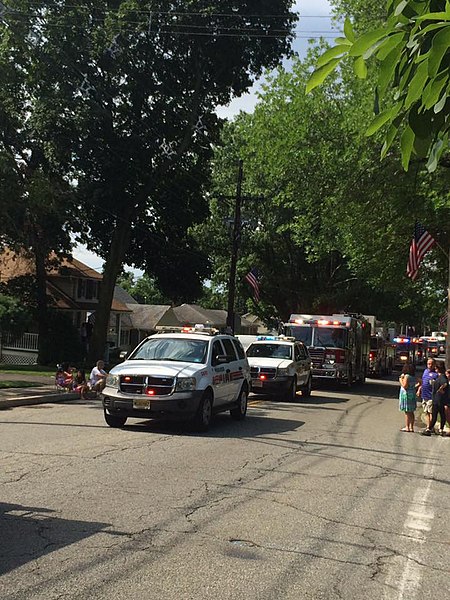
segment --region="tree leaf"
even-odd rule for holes
[[[438,139],[433,145],[431,149],[429,158],[426,167],[429,172],[433,172],[436,170],[440,156],[441,156],[444,149],[444,143],[442,139]]]
[[[450,45],[450,27],[448,26],[439,31],[433,38],[431,50],[428,64],[429,64],[428,74],[430,78],[435,77],[438,72],[442,60]]]
[[[400,106],[396,105],[390,108],[383,111],[373,119],[371,123],[365,133],[366,136],[370,136],[377,131],[385,124],[393,119],[398,113],[400,109]]]
[[[341,44],[342,45],[335,46],[327,50],[321,55],[317,61],[317,69],[325,65],[331,60],[348,52],[348,46]]]
[[[344,24],[344,33],[346,37],[349,41],[353,43],[355,40],[355,35],[353,29],[352,24],[349,18],[346,18]]]
[[[412,129],[408,125],[405,129],[402,134],[400,143],[401,149],[402,161],[402,165],[405,171],[408,171],[409,164],[414,142],[415,135]]]
[[[367,75],[367,67],[365,61],[362,57],[358,57],[355,61],[353,66],[355,74],[361,79],[365,79]]]
[[[341,60],[341,58],[333,59],[326,64],[313,72],[306,85],[306,93],[310,93],[313,89],[322,84],[328,75],[334,70]]]
[[[408,87],[408,91],[406,99],[404,105],[407,110],[414,102],[416,102],[420,98],[423,90],[428,79],[427,78],[428,65],[427,61],[420,63]]]
[[[446,85],[448,81],[448,76],[445,72],[433,80],[429,81],[422,94],[422,99],[423,107],[428,110],[435,105],[438,101],[442,90]]]
[[[360,56],[366,52],[372,45],[382,38],[387,36],[389,34],[385,28],[379,28],[372,31],[370,31],[358,38],[349,51],[349,55],[354,56]]]
[[[434,113],[436,114],[442,111],[445,105],[447,98],[447,93],[444,93],[442,97],[439,101],[434,107]]]

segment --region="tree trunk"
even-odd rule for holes
[[[46,365],[49,359],[48,348],[48,316],[47,293],[47,275],[45,266],[47,257],[40,246],[37,238],[34,247],[34,255],[36,274],[37,296],[38,337],[38,357],[37,362],[41,365]]]
[[[118,224],[115,229],[108,256],[105,262],[102,282],[100,287],[98,307],[95,313],[95,322],[90,342],[88,360],[92,366],[99,360],[105,358],[111,306],[113,300],[115,284],[123,264],[125,256],[129,246],[131,234],[132,213],[133,207],[129,205],[122,214],[118,220]]]

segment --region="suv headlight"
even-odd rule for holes
[[[119,384],[119,377],[118,375],[108,374],[106,378],[106,386],[111,387],[118,388]]]
[[[196,381],[195,377],[188,377],[186,378],[178,378],[177,381],[175,389],[176,392],[192,391],[196,389]]]
[[[278,368],[277,371],[277,375],[280,376],[287,376],[289,373],[289,369],[287,368]]]

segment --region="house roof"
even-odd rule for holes
[[[136,300],[124,289],[116,284],[114,292],[114,299],[126,305],[131,304],[138,304]]]
[[[0,254],[0,270],[1,280],[5,281],[20,276],[35,274],[35,265],[33,259],[27,256],[23,253],[19,253],[7,248]],[[74,258],[57,258],[55,254],[50,257],[59,262],[52,265],[47,268],[47,274],[51,277],[55,276],[85,278],[98,280],[102,280],[102,274],[91,268]]]
[[[127,309],[131,312],[122,322],[124,326],[128,326],[134,329],[138,329],[146,331],[156,331],[156,328],[159,322],[166,312],[170,309],[170,305],[146,305],[134,303],[127,303]]]
[[[206,309],[194,304],[182,304],[184,305],[168,309],[159,322],[159,327],[177,327],[187,325],[193,326],[196,324],[204,324],[209,323],[211,326],[222,327],[226,325],[227,312],[223,310],[218,310]]]
[[[57,308],[64,310],[65,309],[95,311],[98,307],[98,303],[90,301],[85,301],[73,298],[63,291],[58,284],[58,279],[65,278],[83,278],[98,281],[102,280],[103,275],[74,258],[58,258],[54,255],[51,257],[60,262],[48,267],[47,290]],[[0,281],[8,281],[16,277],[35,274],[35,267],[33,259],[28,257],[23,253],[17,253],[7,247],[0,255]],[[133,298],[122,289],[116,286],[111,308],[115,312],[128,312],[127,302],[134,302]]]

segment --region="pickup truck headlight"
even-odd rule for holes
[[[119,384],[119,376],[117,375],[108,374],[106,380],[106,386],[116,388],[118,388]]]
[[[177,381],[175,389],[176,392],[192,391],[196,389],[196,381],[195,377],[188,377],[186,378],[178,378]]]
[[[289,373],[289,369],[287,368],[278,368],[277,371],[277,375],[280,376],[287,376]]]

